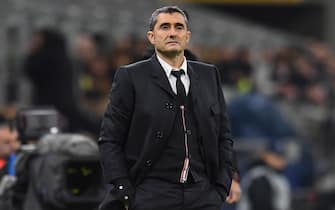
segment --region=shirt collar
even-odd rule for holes
[[[174,69],[173,67],[166,62],[161,58],[160,58],[158,54],[156,54],[158,60],[165,72],[168,78],[169,77],[170,77],[172,69]],[[187,61],[184,55],[184,59],[182,64],[180,68],[178,69],[183,69],[185,71],[185,75],[187,75]]]

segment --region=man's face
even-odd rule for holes
[[[16,131],[12,131],[8,128],[7,127],[3,127],[1,128],[0,129],[0,158],[4,158],[6,157],[17,150],[19,146],[19,142],[17,138],[18,136],[17,132]]]
[[[158,52],[168,57],[177,55],[181,53],[185,49],[188,42],[190,38],[190,31],[188,31],[185,20],[182,14],[176,12],[174,13],[162,13],[158,15],[156,23],[152,31],[147,31],[147,36],[150,42],[155,48]]]

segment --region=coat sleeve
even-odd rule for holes
[[[221,108],[220,116],[219,141],[219,173],[217,179],[217,185],[224,188],[226,195],[229,193],[232,179],[234,170],[233,144],[233,139],[231,133],[230,125],[227,111],[226,104],[221,86],[221,82],[219,74],[218,69],[216,69],[216,74],[218,90],[219,101]]]
[[[130,122],[132,117],[134,100],[134,90],[131,81],[129,71],[127,68],[119,68],[116,72],[115,76],[109,97],[109,102],[103,118],[100,134],[98,141],[101,158],[101,162],[105,179],[107,183],[113,183],[116,179],[123,178],[128,178],[128,169],[127,169],[124,151],[124,146],[127,138]]]

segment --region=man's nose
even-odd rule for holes
[[[169,37],[176,37],[177,33],[177,30],[173,28],[172,27],[169,31]]]

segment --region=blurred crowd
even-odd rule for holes
[[[272,78],[276,85],[276,95],[286,100],[316,104],[316,105],[333,107],[335,103],[331,100],[334,95],[335,63],[334,54],[330,48],[330,47],[325,44],[318,42],[311,42],[302,47],[289,47],[279,50],[275,55],[272,60],[274,68],[272,74]]]
[[[306,190],[302,197],[309,202],[317,201],[317,192],[322,191],[322,176],[332,176],[335,168],[332,164],[333,144],[335,121],[333,96],[335,92],[335,54],[327,44],[314,41],[304,45],[283,47],[279,49],[270,49],[258,53],[266,67],[262,69],[270,86],[265,86],[254,77],[261,67],[255,60],[254,51],[242,46],[236,49],[223,47],[193,46],[190,49],[195,59],[216,64],[220,72],[223,88],[227,94],[227,102],[232,123],[232,129],[235,137],[243,188],[243,178],[248,179],[250,168],[264,166],[285,178],[288,187],[287,191],[295,192],[296,200],[301,199],[299,192]],[[146,40],[130,35],[121,40],[113,40],[105,33],[84,33],[77,36],[73,43],[68,43],[66,37],[59,31],[48,27],[35,32],[32,36],[22,67],[22,72],[30,84],[32,98],[27,106],[40,107],[53,107],[61,113],[66,132],[83,133],[96,138],[99,132],[100,120],[108,100],[109,91],[113,84],[113,79],[116,69],[121,66],[150,57],[153,53]],[[18,107],[12,104],[0,108],[0,113],[2,120],[0,124],[0,176],[7,173],[11,154],[16,152],[20,146],[15,128],[1,126],[15,118]],[[319,209],[320,203],[305,208],[306,202],[294,205],[302,205],[304,209]],[[321,208],[325,210],[334,204],[332,204]],[[248,187],[259,190],[259,187],[253,188],[249,182]],[[335,192],[335,184],[331,192]],[[312,125],[314,129],[307,129]]]

